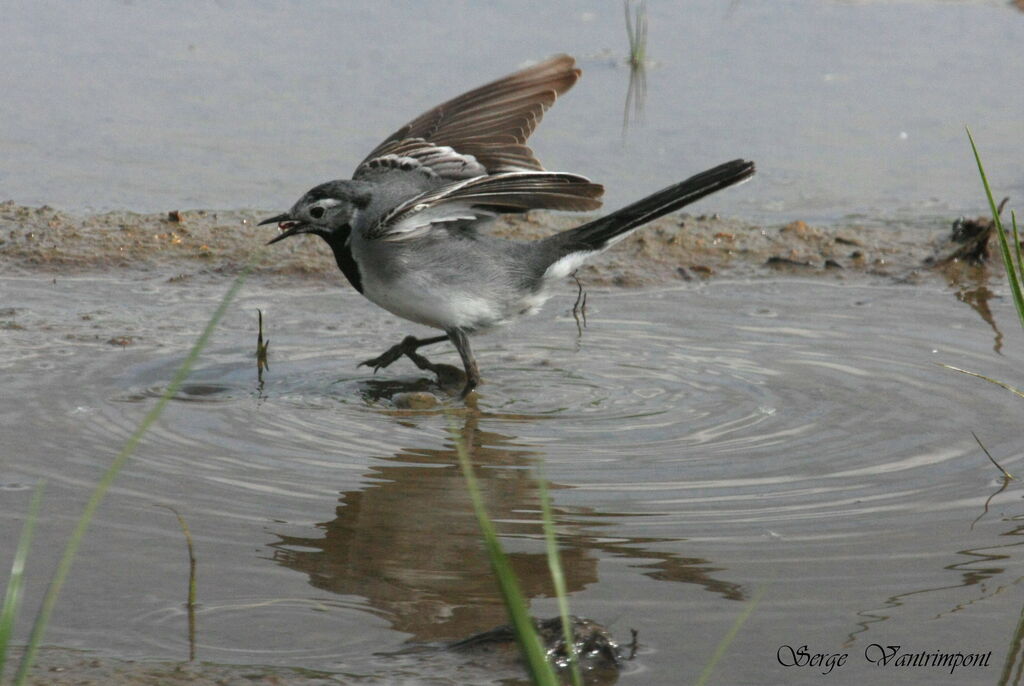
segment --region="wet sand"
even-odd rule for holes
[[[902,282],[921,280],[957,248],[950,243],[951,221],[936,220],[883,225],[851,224],[816,226],[798,220],[781,226],[758,225],[724,217],[677,214],[657,221],[583,267],[578,274],[586,285],[637,287],[726,276],[733,278],[778,277],[779,273],[840,279],[863,277]],[[270,212],[193,210],[153,214],[123,212],[77,215],[46,207],[32,207],[0,202],[0,262],[6,270],[53,270],[83,272],[121,268],[144,269],[170,268],[181,279],[199,273],[233,275],[276,232],[276,227],[255,225]],[[298,276],[336,281],[339,277],[329,250],[320,240],[305,238],[279,244],[260,257],[257,274]],[[499,218],[491,227],[493,234],[516,239],[536,239],[581,223],[581,216],[536,212],[524,216]],[[952,275],[954,281],[963,275],[955,264]]]

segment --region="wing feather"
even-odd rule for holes
[[[460,181],[417,195],[402,203],[386,214],[365,234],[367,238],[394,241],[418,237],[446,224],[489,218],[501,213],[524,212],[533,209],[547,209],[580,211],[597,209],[600,205],[604,187],[578,175],[550,172],[512,172]]]
[[[375,148],[357,167],[354,178],[370,173],[372,160],[395,153],[396,148],[407,149],[411,141],[423,148],[451,148],[454,154],[470,157],[489,174],[520,171],[543,171],[543,167],[525,143],[556,98],[574,85],[581,73],[571,56],[560,55],[472,90],[429,110],[396,131]],[[421,159],[423,166],[432,168]]]

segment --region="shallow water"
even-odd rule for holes
[[[536,465],[551,479],[573,611],[605,622],[622,641],[637,628],[641,649],[620,683],[692,683],[747,602],[761,592],[757,606],[716,672],[721,683],[821,683],[819,670],[780,667],[775,654],[784,645],[852,656],[828,678],[837,683],[862,683],[880,670],[862,658],[867,645],[903,644],[905,651],[992,652],[991,667],[958,670],[955,683],[995,683],[1020,614],[1019,485],[999,493],[999,476],[970,435],[973,430],[1011,473],[1021,471],[1017,444],[1021,402],[995,386],[939,367],[944,362],[1015,382],[1020,334],[1013,330],[999,355],[990,327],[946,289],[788,281],[719,282],[655,291],[590,291],[587,328],[580,339],[571,316],[572,292],[551,302],[545,313],[505,334],[479,338],[476,347],[485,378],[476,412],[452,402],[455,413],[396,411],[387,398],[397,390],[437,389],[405,362],[374,375],[354,364],[409,331],[350,292],[329,286],[250,280],[190,378],[146,439],[98,513],[55,614],[48,642],[119,657],[186,659],[186,546],[169,504],[189,522],[198,560],[197,658],[204,661],[310,667],[381,683],[433,678],[432,683],[489,683],[518,674],[508,663],[406,648],[460,638],[505,622],[452,450],[451,423],[469,437],[487,503],[538,616],[555,615],[537,517]],[[167,383],[228,284],[202,277],[169,282],[165,275],[124,274],[106,277],[4,279],[1,425],[5,439],[0,472],[0,539],[13,541],[34,483],[46,479],[44,511],[30,565],[30,610],[92,486]],[[254,357],[256,307],[265,311],[271,367],[259,383]],[[882,671],[887,683],[915,683],[947,673],[939,667]],[[992,304],[998,324],[1015,327],[1013,309],[997,298]],[[439,349],[435,359],[455,363],[455,354]]]
[[[831,2],[823,0],[712,0],[649,3],[647,97],[642,122],[623,135],[623,111],[630,75],[624,64],[627,42],[621,2],[433,2],[428,6],[397,2],[342,6],[323,0],[299,3],[195,2],[172,6],[105,0],[69,3],[46,0],[6,5],[0,28],[0,89],[5,94],[0,129],[0,199],[80,210],[124,209],[155,212],[191,208],[256,208],[281,211],[317,182],[347,176],[364,155],[395,128],[443,100],[555,52],[573,53],[586,71],[583,80],[550,112],[532,141],[548,168],[581,173],[608,185],[607,206],[615,207],[717,163],[742,156],[758,161],[756,182],[698,205],[701,210],[766,221],[941,217],[975,214],[985,208],[963,127],[973,127],[997,194],[1024,196],[1024,132],[1021,46],[1024,16],[1007,2]]]

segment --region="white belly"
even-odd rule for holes
[[[474,330],[491,326],[501,323],[501,315],[487,297],[462,290],[443,289],[426,279],[410,277],[384,283],[368,275],[363,284],[366,297],[379,306],[400,317],[424,325],[444,330],[457,327],[466,330]]]

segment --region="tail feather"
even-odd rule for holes
[[[558,242],[560,257],[576,253],[591,253],[603,250],[627,235],[631,231],[659,217],[677,210],[718,191],[748,179],[756,172],[754,162],[738,159],[717,166],[664,189],[599,219],[559,234],[550,239]]]

